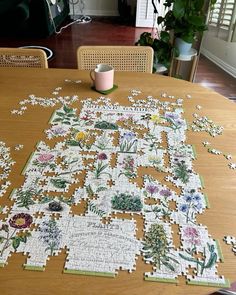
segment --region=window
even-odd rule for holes
[[[236,9],[236,4],[235,0],[217,0],[217,1],[212,10],[210,11],[208,25],[209,23],[209,31],[219,38],[223,39],[227,41],[236,41],[236,31],[235,27]]]

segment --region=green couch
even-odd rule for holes
[[[55,32],[54,24],[57,29],[69,14],[69,4],[68,0],[57,0],[55,5],[49,0],[0,0],[0,35],[10,35],[14,34],[17,35],[21,34],[26,35],[30,35],[36,37],[45,37],[50,35]],[[50,12],[48,11],[50,6]]]

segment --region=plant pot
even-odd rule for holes
[[[175,41],[175,46],[178,50],[180,55],[183,55],[188,54],[191,49],[192,45],[192,43],[188,43],[183,40],[180,38],[176,38]]]

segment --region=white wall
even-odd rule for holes
[[[224,70],[236,78],[236,42],[228,42],[220,39],[216,37],[212,36],[211,32],[206,31],[204,34],[202,41],[201,53],[204,55]]]
[[[84,15],[95,16],[117,16],[119,15],[118,10],[118,0],[83,0],[84,4],[84,9],[83,13]],[[75,4],[75,8],[74,6],[75,11],[75,15],[81,15],[80,7],[79,4]],[[71,15],[73,12],[72,5],[70,3],[71,9]],[[74,2],[79,2],[75,0],[74,0]]]

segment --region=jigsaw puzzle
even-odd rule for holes
[[[168,95],[164,92],[158,99],[151,96],[144,97],[140,90],[132,89],[127,98],[129,106],[123,106],[118,103],[112,104],[109,98],[103,97],[93,100],[89,98],[84,99],[81,111],[71,107],[66,101],[77,101],[77,96],[60,99],[41,99],[32,95],[20,105],[39,104],[43,106],[53,106],[60,101],[64,105],[55,111],[50,121],[50,127],[45,131],[46,139],[40,142],[30,157],[23,171],[25,180],[22,186],[13,190],[10,197],[13,203],[6,220],[0,222],[0,264],[4,266],[12,252],[23,252],[27,257],[24,267],[30,270],[45,270],[48,259],[53,255],[58,255],[63,248],[67,250],[67,259],[63,273],[83,274],[113,277],[118,274],[118,269],[135,271],[137,256],[142,255],[145,262],[152,265],[154,271],[143,274],[146,280],[177,283],[180,276],[185,276],[188,284],[227,286],[229,281],[217,273],[217,265],[222,259],[218,244],[210,235],[206,227],[198,223],[196,217],[209,207],[208,199],[203,192],[201,177],[194,171],[193,164],[195,157],[194,147],[186,143],[187,124],[183,116],[183,99]],[[196,117],[196,121],[192,127],[196,132],[198,128],[208,131],[213,137],[221,133],[222,129],[207,118]],[[145,224],[143,239],[137,239],[137,227],[135,216],[142,216]],[[3,165],[6,177],[12,163],[8,155]],[[11,111],[22,115],[25,109]],[[180,246],[175,245],[174,237],[178,237]],[[58,94],[61,88],[57,87],[53,93]],[[207,123],[207,128],[199,126],[203,122]],[[176,226],[177,231],[173,232],[172,224]],[[76,213],[75,208],[80,209],[80,213]],[[51,144],[52,138],[57,144]],[[2,184],[1,193],[5,192]],[[86,202],[85,209],[81,204]],[[6,148],[2,143],[1,148]]]

